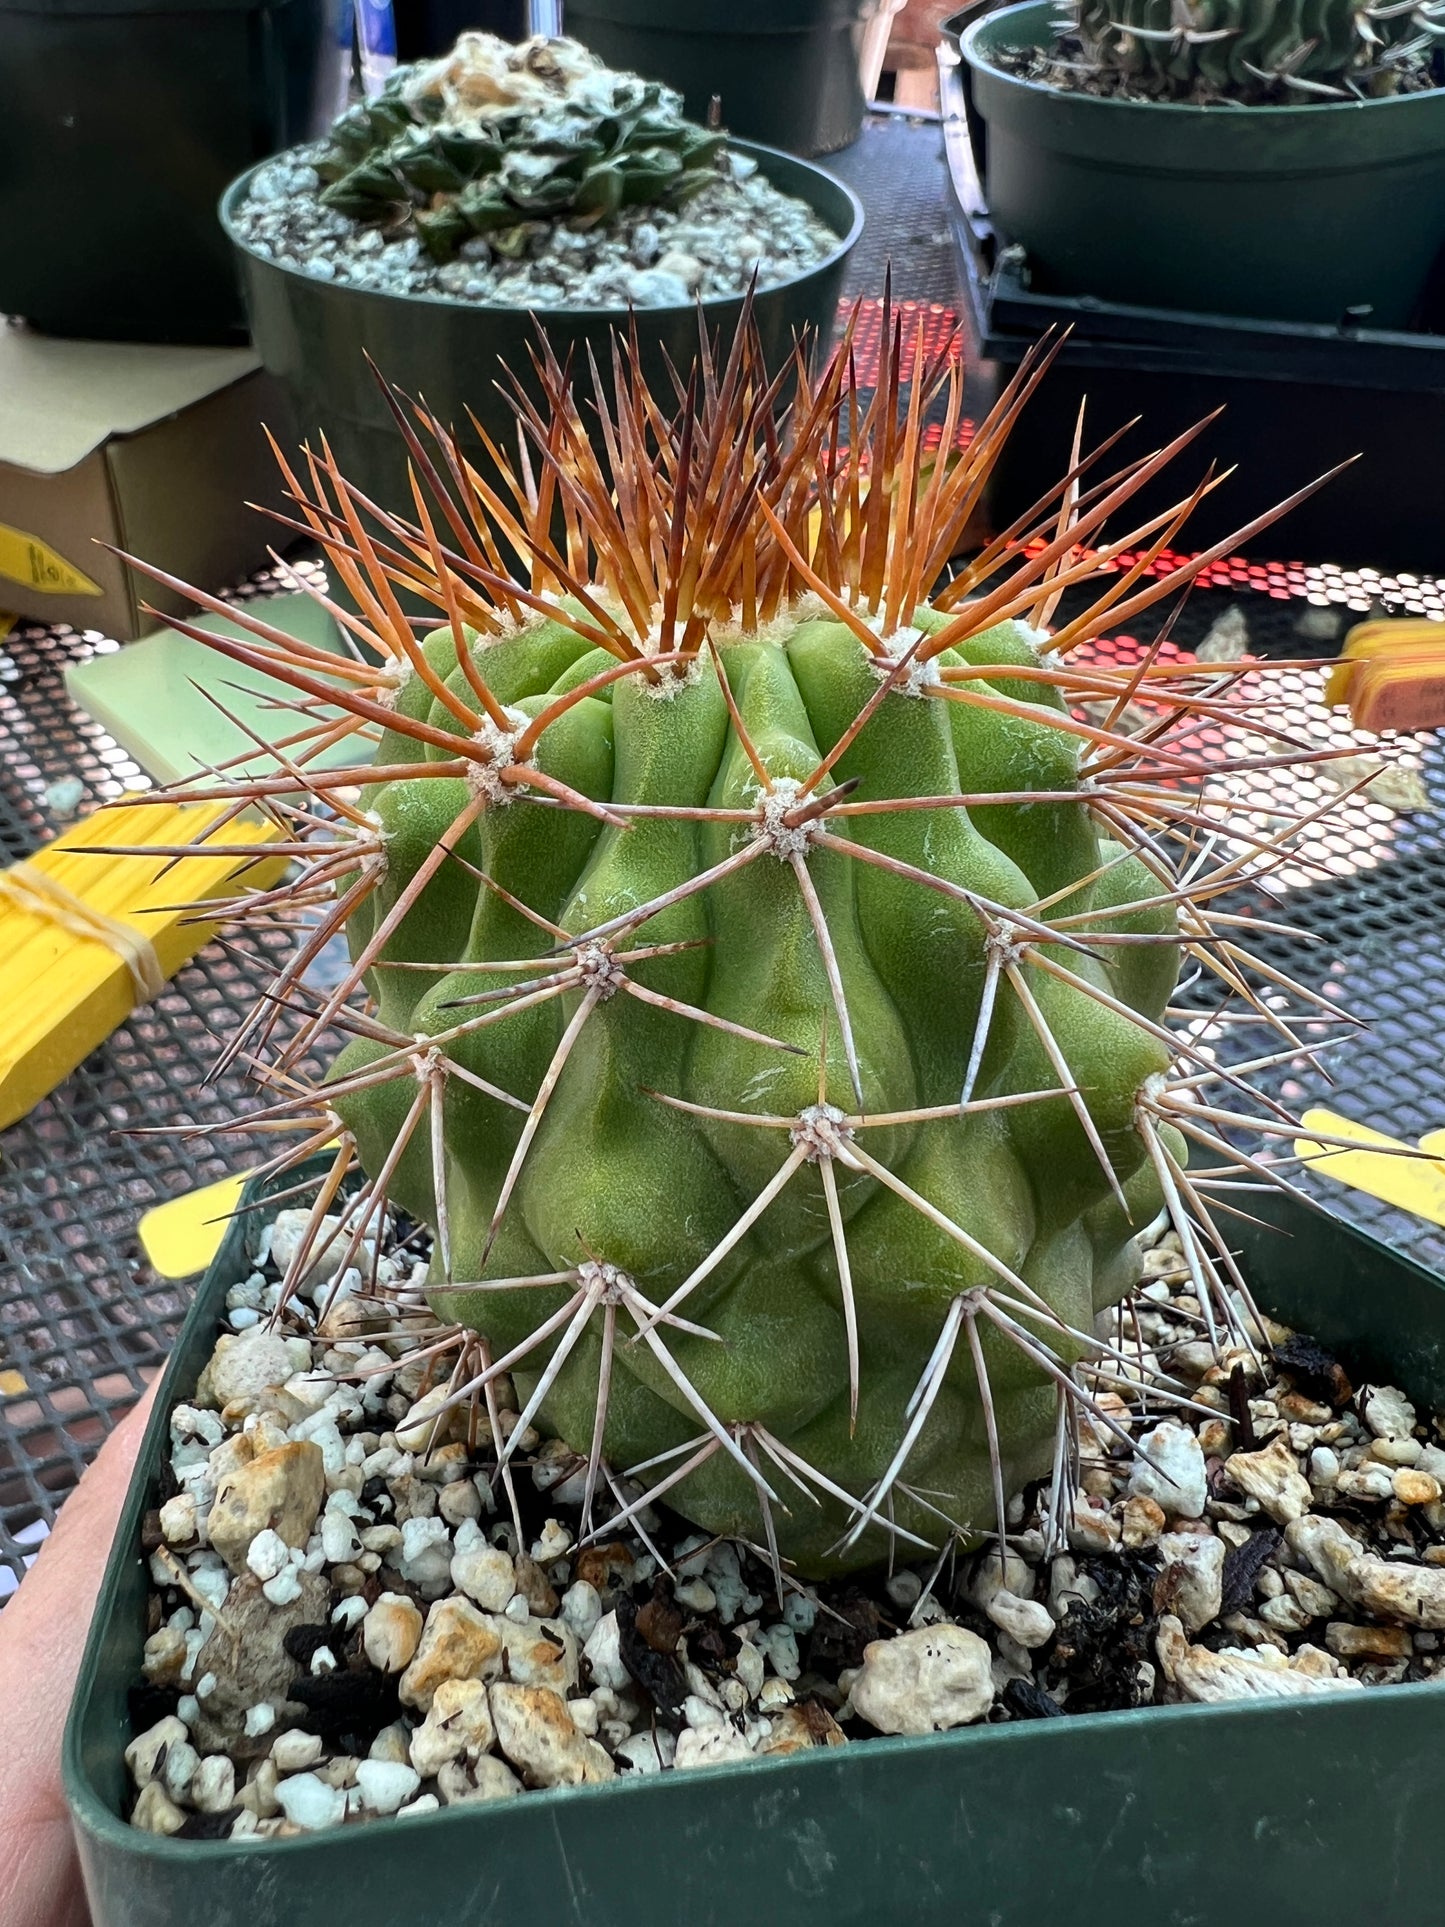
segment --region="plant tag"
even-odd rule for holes
[[[1437,1224],[1445,1225],[1445,1130],[1430,1133],[1417,1147],[1432,1154],[1429,1159],[1409,1154],[1418,1148],[1320,1107],[1305,1112],[1301,1126],[1358,1143],[1360,1150],[1342,1149],[1305,1137],[1295,1140],[1295,1153],[1306,1160],[1311,1170]]]
[[[5,524],[0,524],[0,574],[42,593],[101,596],[104,592],[101,587],[35,536]]]
[[[248,1173],[239,1173],[165,1201],[141,1215],[137,1231],[145,1255],[158,1274],[169,1279],[186,1278],[206,1270],[218,1252],[231,1215],[236,1208]]]
[[[1331,707],[1348,707],[1355,726],[1376,732],[1424,730],[1445,725],[1445,624],[1429,621],[1371,621],[1356,626],[1347,636],[1341,655],[1327,678],[1323,700]]]

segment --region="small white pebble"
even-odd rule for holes
[[[276,1800],[290,1822],[305,1831],[316,1831],[340,1824],[346,1814],[347,1796],[343,1789],[331,1787],[314,1774],[304,1773],[278,1782],[275,1791]]]
[[[190,1492],[181,1492],[170,1499],[160,1508],[159,1521],[162,1533],[169,1546],[186,1546],[195,1539],[197,1531],[197,1508],[195,1499]]]
[[[257,1738],[270,1731],[276,1724],[276,1714],[273,1706],[267,1702],[259,1702],[248,1708],[244,1717],[244,1730],[247,1737]]]
[[[525,1594],[518,1592],[509,1601],[504,1610],[506,1618],[520,1624],[526,1624],[530,1616],[530,1608]]]
[[[384,1814],[394,1813],[410,1800],[420,1786],[420,1777],[411,1765],[378,1759],[368,1759],[357,1763],[356,1782],[364,1806],[371,1811]]]
[[[296,1567],[288,1565],[285,1570],[263,1584],[262,1593],[272,1605],[280,1606],[292,1603],[300,1596],[302,1591],[300,1573]]]
[[[341,1625],[345,1630],[350,1631],[364,1618],[368,1609],[365,1599],[360,1595],[354,1595],[341,1601],[333,1610],[331,1616],[332,1623]]]
[[[161,1775],[167,1793],[179,1804],[188,1796],[193,1779],[200,1763],[199,1753],[187,1740],[171,1745],[167,1752]]]
[[[311,1767],[321,1759],[324,1748],[319,1736],[299,1730],[289,1730],[279,1735],[272,1745],[271,1757],[281,1773],[295,1773]]]
[[[206,1813],[223,1813],[234,1804],[235,1790],[235,1769],[231,1760],[223,1755],[211,1755],[202,1760],[192,1780],[191,1791],[192,1804],[200,1811]]]
[[[290,1565],[290,1548],[273,1529],[267,1528],[255,1535],[247,1552],[246,1561],[249,1570],[264,1583],[273,1580]]]
[[[589,1581],[579,1580],[567,1589],[560,1600],[560,1618],[572,1629],[580,1644],[585,1644],[601,1619],[601,1600],[597,1590]]]
[[[677,1604],[688,1610],[703,1614],[712,1612],[717,1604],[716,1595],[712,1587],[699,1577],[675,1586],[674,1596]]]
[[[600,1722],[599,1709],[591,1698],[585,1697],[567,1701],[567,1711],[578,1731],[588,1737],[595,1737],[598,1731]]]
[[[816,1622],[818,1607],[817,1599],[805,1592],[790,1591],[784,1605],[783,1614],[786,1625],[797,1635],[807,1635],[813,1628]]]
[[[910,1610],[916,1603],[922,1592],[922,1582],[919,1576],[911,1571],[904,1570],[892,1574],[885,1583],[885,1592],[892,1603],[901,1610]]]
[[[314,1649],[310,1663],[310,1672],[314,1677],[336,1672],[338,1663],[330,1646],[322,1645]]]
[[[209,1698],[215,1691],[218,1683],[216,1674],[208,1670],[196,1683],[194,1696],[198,1702]]]
[[[198,1697],[193,1694],[181,1695],[177,1701],[176,1716],[188,1727],[193,1728],[200,1719],[200,1705]]]
[[[333,1564],[348,1563],[361,1549],[352,1522],[341,1513],[328,1509],[321,1521],[321,1547],[325,1563]]]
[[[791,1624],[776,1624],[759,1630],[753,1637],[753,1641],[778,1676],[789,1682],[797,1680],[801,1671],[801,1666],[795,1630]]]

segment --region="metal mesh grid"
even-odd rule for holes
[[[134,1225],[147,1206],[223,1175],[238,1159],[235,1145],[115,1135],[135,1126],[219,1120],[241,1106],[245,1087],[234,1078],[201,1088],[229,1014],[249,1001],[289,940],[278,935],[226,948],[214,943],[26,1119],[0,1136],[0,1371],[19,1371],[28,1389],[0,1397],[0,1579],[23,1564],[26,1528],[47,1520],[172,1339],[190,1292],[157,1278],[141,1258]],[[1405,817],[1361,801],[1332,836],[1330,874],[1296,879],[1287,890],[1289,918],[1328,936],[1342,999],[1374,1028],[1334,1061],[1339,1087],[1303,1081],[1285,1093],[1294,1105],[1323,1101],[1362,1121],[1409,1137],[1445,1121],[1445,1090],[1433,993],[1445,964],[1445,759],[1430,738],[1409,744],[1434,809]],[[67,702],[61,681],[66,665],[118,646],[96,633],[27,625],[0,641],[0,857],[23,858],[64,825],[46,789],[79,778],[82,813],[145,781],[125,753]],[[876,215],[850,277],[852,291],[876,290],[890,253],[907,334],[920,327],[930,348],[952,331],[954,290],[934,127],[873,122],[856,148],[837,160]],[[1375,608],[1445,618],[1445,582],[1279,563],[1221,563],[1185,602],[1172,628],[1172,646],[1190,650],[1231,604],[1245,612],[1254,654],[1297,658],[1330,654],[1350,620]],[[1445,1269],[1445,1233],[1319,1180],[1333,1207]],[[1290,727],[1324,741],[1352,741],[1347,726],[1306,709],[1317,694],[1319,671],[1300,670],[1288,684]],[[1256,946],[1269,960],[1317,985],[1323,970],[1301,946],[1267,938]],[[876,309],[860,331],[860,366],[878,351]],[[1117,645],[1125,659],[1154,634],[1143,627]],[[281,586],[263,574],[237,592],[251,595]]]
[[[0,1567],[21,1571],[31,1526],[49,1519],[101,1442],[144,1385],[144,1370],[161,1362],[188,1302],[189,1290],[158,1278],[142,1258],[134,1228],[148,1206],[224,1176],[237,1160],[234,1144],[125,1135],[143,1125],[211,1122],[233,1114],[246,1098],[244,1079],[230,1078],[202,1090],[218,1040],[294,940],[280,931],[209,947],[26,1118],[0,1135],[0,1371],[24,1383],[0,1398]],[[149,781],[113,740],[71,705],[62,686],[66,667],[119,646],[96,633],[26,625],[0,643],[0,859],[23,858],[77,816]],[[83,796],[59,814],[46,791],[79,780]],[[239,599],[281,588],[279,580],[262,573],[236,593]]]

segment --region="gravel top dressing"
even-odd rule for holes
[[[1150,1244],[1139,1292],[1100,1323],[1121,1356],[1089,1371],[1099,1416],[1082,1414],[1075,1486],[1035,1484],[1010,1505],[1007,1560],[994,1543],[808,1588],[774,1572],[765,1548],[703,1538],[629,1480],[605,1474],[584,1535],[586,1462],[519,1424],[511,1384],[495,1380],[490,1401],[446,1407],[445,1366],[420,1355],[434,1326],[421,1301],[425,1235],[406,1228],[341,1268],[346,1236],[330,1218],[299,1296],[270,1320],[308,1214],[282,1211],[255,1272],[229,1292],[227,1323],[190,1403],[175,1408],[161,1506],[147,1517],[144,1544],[153,1582],[143,1676],[131,1689],[133,1825],[188,1838],[278,1837],[570,1785],[957,1727],[1171,1703],[1329,1694],[1436,1676],[1445,1621],[1445,1434],[1396,1387],[1359,1384],[1313,1341],[1268,1323],[1254,1351],[1213,1351],[1173,1232]],[[1148,1385],[1163,1369],[1191,1404],[1165,1403]],[[499,1469],[494,1439],[513,1441]]]
[[[803,203],[774,189],[749,156],[729,149],[724,136],[682,120],[680,98],[657,84],[610,72],[573,42],[538,40],[513,48],[484,34],[467,34],[443,60],[398,70],[381,96],[342,117],[327,140],[283,154],[260,168],[234,218],[237,235],[256,254],[318,279],[397,296],[437,297],[530,310],[647,308],[739,296],[755,278],[762,289],[810,271],[838,247],[839,237]]]

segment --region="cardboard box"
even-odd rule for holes
[[[262,563],[279,533],[245,503],[280,504],[278,473],[261,428],[267,422],[285,445],[294,440],[282,397],[249,349],[166,347],[52,339],[0,321],[0,611],[131,640],[158,626],[139,606],[145,600],[174,615],[191,605],[143,578],[97,544],[107,541],[207,590],[220,589]]]

